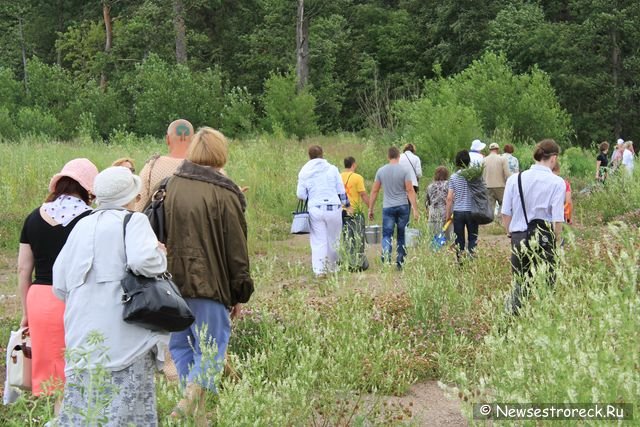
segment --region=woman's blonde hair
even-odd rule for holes
[[[195,134],[187,152],[187,159],[199,165],[210,166],[217,169],[221,168],[226,164],[228,153],[228,142],[226,138],[221,132],[209,127],[203,127]]]
[[[633,142],[631,141],[626,141],[624,144],[624,148],[626,148],[627,149],[632,147],[633,146]]]
[[[130,163],[132,167],[132,173],[135,173],[135,164],[133,159],[127,157],[123,157],[116,160],[112,163],[112,166],[121,166],[125,163]]]

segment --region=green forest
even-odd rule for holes
[[[554,136],[561,144],[588,147],[601,140],[632,139],[640,132],[640,2],[633,0],[329,0],[112,0],[90,1],[68,0],[3,1],[0,5],[0,136],[7,141],[24,134],[43,134],[63,141],[79,137],[108,140],[123,134],[162,136],[168,121],[184,116],[198,126],[209,124],[236,138],[260,132],[296,137],[343,132],[381,132],[443,148],[442,155],[452,152],[448,145],[500,133],[522,141]]]

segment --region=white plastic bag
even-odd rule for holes
[[[31,390],[31,340],[29,334],[28,328],[22,328],[15,332],[11,331],[11,335],[7,349],[8,354],[7,361],[7,376],[9,385],[24,390]]]

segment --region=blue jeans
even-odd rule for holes
[[[397,253],[396,264],[401,267],[404,262],[404,258],[406,254],[405,241],[405,229],[409,221],[410,206],[409,204],[386,208],[382,209],[382,262],[391,262],[392,242],[394,227],[397,226]]]
[[[220,372],[224,365],[224,358],[229,340],[231,331],[230,315],[228,310],[223,304],[209,299],[199,298],[184,298],[194,315],[196,321],[186,330],[170,334],[169,349],[181,381],[188,383],[196,383],[215,392],[214,374]],[[206,345],[217,345],[217,353],[213,361],[203,357],[200,345],[200,331],[205,324],[207,328]]]
[[[454,231],[456,238],[455,242],[458,256],[465,250],[465,227],[468,235],[468,242],[466,246],[470,254],[474,252],[477,242],[479,227],[478,223],[477,223],[471,219],[471,213],[467,211],[454,211],[453,221]]]

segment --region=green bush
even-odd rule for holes
[[[13,118],[9,111],[6,107],[0,107],[0,137],[7,141],[15,139],[18,135],[19,131]]]
[[[570,147],[562,153],[560,160],[562,170],[562,174],[568,175],[572,177],[586,178],[595,176],[595,155],[584,149],[576,147]]]
[[[69,114],[73,117],[76,124],[73,132],[77,134],[79,126],[78,122],[78,118],[85,114],[90,114],[94,121],[92,133],[92,137],[95,139],[101,138],[106,139],[112,130],[129,124],[129,111],[122,107],[124,103],[120,92],[113,88],[108,87],[105,91],[101,90],[96,81],[89,81],[80,87],[78,95],[73,101],[69,107]],[[88,125],[85,121],[84,125]]]
[[[256,119],[255,110],[253,105],[251,96],[246,88],[234,87],[225,94],[224,99],[224,106],[222,110],[220,121],[220,129],[226,136],[235,137],[243,136],[251,133],[254,127],[254,123]]]
[[[203,72],[193,72],[183,65],[171,65],[152,54],[142,63],[136,66],[136,71],[128,78],[132,80],[128,87],[129,93],[133,100],[133,108],[135,116],[134,131],[140,135],[150,135],[159,136],[163,135],[169,123],[178,118],[184,118],[189,120],[197,127],[206,125],[214,127],[220,127],[220,117],[223,107],[222,82],[220,72],[216,69],[209,69]]]
[[[473,139],[480,137],[484,133],[479,119],[473,108],[454,102],[448,96],[438,102],[426,97],[412,102],[405,102],[397,105],[396,110],[404,125],[401,132],[403,138],[415,144],[419,156],[423,159],[429,158],[438,162],[452,158],[463,147],[467,147]]]
[[[74,82],[68,71],[56,65],[47,65],[36,58],[28,61],[27,68],[29,79],[28,87],[27,106],[32,107],[43,115],[55,118],[58,123],[56,136],[66,139],[71,137],[76,126],[77,117],[74,111],[69,109],[71,102],[77,98],[80,90]],[[22,129],[33,128],[43,128],[45,125],[23,123]]]
[[[571,133],[569,114],[561,108],[547,75],[536,68],[529,74],[516,75],[509,67],[504,56],[489,52],[459,74],[446,78],[439,77],[425,83],[422,97],[415,100],[399,102],[395,108],[401,135],[418,146],[422,156],[435,157],[451,157],[457,150],[468,147],[473,139],[493,134],[496,130],[507,131],[514,140],[539,140],[551,137],[562,144]]]
[[[2,67],[0,67],[0,107],[4,107],[11,111],[15,110],[16,106],[19,102],[22,92],[21,83],[15,79],[14,75],[11,69]]]
[[[21,134],[26,134],[45,135],[54,138],[63,138],[64,134],[63,127],[53,114],[45,110],[39,108],[21,107],[15,117],[16,125]]]
[[[275,133],[280,129],[288,136],[294,136],[300,139],[318,132],[317,121],[315,112],[316,98],[306,89],[296,94],[296,85],[294,75],[290,73],[283,75],[272,73],[265,83],[265,90],[262,99],[265,114],[264,125],[267,131]]]

